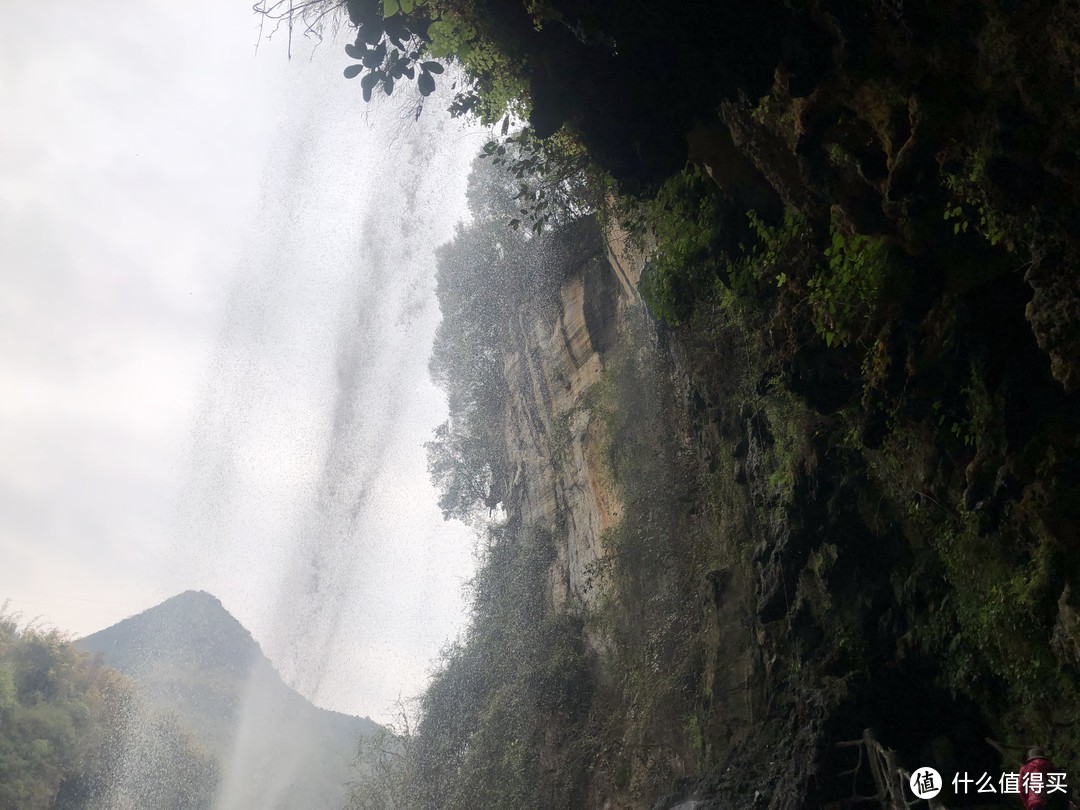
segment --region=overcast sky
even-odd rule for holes
[[[14,608],[82,636],[189,588],[209,590],[250,629],[287,678],[323,706],[385,719],[396,696],[417,694],[434,655],[463,623],[462,583],[471,573],[473,542],[468,529],[441,521],[426,474],[422,444],[445,415],[445,401],[427,378],[426,365],[437,316],[431,251],[464,215],[464,178],[487,133],[450,121],[437,101],[411,126],[415,98],[368,109],[340,72],[349,61],[338,43],[294,44],[294,59],[285,59],[283,36],[255,51],[257,23],[246,2],[142,0],[101,5],[64,0],[3,5],[0,34],[0,587]]]

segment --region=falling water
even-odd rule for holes
[[[362,110],[358,88],[340,80],[338,60],[323,56],[325,90],[298,99],[265,181],[261,214],[238,269],[194,434],[188,487],[182,502],[177,556],[188,561],[183,573],[234,606],[285,680],[303,695],[326,708],[386,717],[393,697],[415,695],[425,678],[424,667],[463,616],[458,586],[472,564],[465,529],[442,525],[425,472],[422,446],[445,406],[427,376],[427,362],[438,316],[434,293],[435,247],[450,238],[464,211],[465,178],[486,133],[448,119],[446,92],[428,99],[423,115],[415,116],[418,98]],[[229,763],[224,763],[218,807],[274,807],[303,760],[260,762],[261,690],[254,684],[248,691]]]

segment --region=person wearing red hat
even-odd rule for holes
[[[1025,810],[1066,810],[1069,806],[1067,793],[1061,789],[1065,787],[1064,776],[1040,748],[1030,748],[1026,759],[1020,770],[1020,794]]]

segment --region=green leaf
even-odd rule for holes
[[[374,71],[366,74],[361,81],[361,85],[364,101],[370,101],[373,89],[382,76],[381,72]]]
[[[380,43],[377,47],[372,50],[365,53],[363,57],[363,62],[364,66],[372,69],[380,66],[384,61],[386,54],[386,47],[385,43]]]
[[[363,44],[369,46],[375,46],[381,38],[384,32],[384,27],[381,20],[377,21],[373,20],[366,23],[359,28],[356,40],[357,45]]]
[[[384,17],[391,17],[399,13],[401,9],[398,0],[383,0],[383,13]]]
[[[428,38],[433,40],[438,39],[447,39],[453,36],[454,32],[454,28],[453,24],[445,20],[436,20],[431,23],[428,30]]]
[[[835,332],[826,332],[825,337],[827,347],[831,347],[833,343],[835,336]]]
[[[398,3],[402,12],[406,14],[410,14],[414,11],[415,4],[414,0],[398,0]]]

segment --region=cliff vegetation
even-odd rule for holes
[[[444,316],[432,369],[447,391],[452,415],[430,448],[446,515],[473,519],[486,537],[469,632],[451,648],[409,727],[384,759],[382,789],[358,787],[355,806],[524,807],[825,806],[876,790],[843,743],[871,728],[908,768],[1001,773],[1031,744],[1048,748],[1065,771],[1080,755],[1077,520],[1080,516],[1080,365],[1078,11],[1068,2],[690,3],[675,8],[632,0],[611,3],[357,0],[344,5],[358,33],[350,51],[364,95],[413,80],[424,98],[448,61],[464,71],[452,111],[503,124],[475,176],[474,220],[444,252],[438,289]]]

